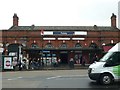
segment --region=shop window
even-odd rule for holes
[[[75,46],[75,48],[82,48],[81,44],[80,43],[76,43]]]
[[[91,43],[89,47],[94,49],[99,47],[97,45],[96,43],[95,43]]]
[[[82,55],[82,53],[76,53],[74,57],[75,62],[76,64],[80,64],[80,60]]]
[[[53,48],[53,45],[51,43],[47,43],[45,47],[46,48]]]
[[[34,48],[38,48],[38,45],[34,43],[30,45],[32,46],[30,47]]]
[[[66,43],[62,43],[60,47],[61,48],[67,48],[67,44]]]

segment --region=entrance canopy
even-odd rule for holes
[[[111,44],[107,44],[104,46],[103,47],[104,52],[108,52],[115,44],[109,43]]]
[[[44,49],[40,48],[24,48],[23,50],[30,51],[34,50],[32,51],[101,51],[103,49],[101,48],[94,48],[96,49],[92,48],[42,48]]]
[[[112,47],[113,46],[105,46],[103,47],[104,51],[104,52],[108,52]]]

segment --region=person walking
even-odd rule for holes
[[[82,66],[83,57],[82,55],[80,58],[80,63]]]
[[[13,67],[14,72],[16,70],[17,62],[16,58],[14,58],[12,63]]]
[[[61,61],[60,57],[57,62],[58,62],[58,66],[60,66],[61,62]]]
[[[22,64],[20,59],[18,62],[19,71],[23,70],[22,69]]]
[[[29,67],[29,60],[27,58],[26,63],[26,68],[28,71]]]
[[[93,58],[92,63],[95,63],[93,62],[98,61],[98,56],[95,54]]]
[[[72,58],[70,58],[69,65],[70,69],[73,69],[74,67],[74,59]]]
[[[86,59],[85,56],[82,58],[82,66],[85,66]]]

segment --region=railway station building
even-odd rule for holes
[[[118,42],[120,41],[120,30],[117,28],[116,19],[117,18],[115,14],[112,14],[111,18],[110,16],[111,25],[109,26],[99,26],[95,25],[91,26],[37,26],[33,25],[29,26],[19,26],[19,18],[16,13],[13,16],[13,24],[9,29],[0,31],[2,36],[1,42],[3,45],[4,50],[3,55],[7,55],[14,54],[18,57],[20,57],[20,55],[29,59],[34,59],[42,61],[47,65],[51,64],[54,61],[52,60],[56,60],[61,59],[61,63],[64,64],[68,64],[70,58],[73,58],[76,64],[77,64],[81,63],[79,61],[82,55],[83,58],[84,56],[85,62],[86,64],[90,64],[94,55],[97,55],[99,59],[103,54],[104,54],[114,45]]]

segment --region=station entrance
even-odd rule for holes
[[[90,64],[92,59],[93,59],[93,55],[96,54],[99,58],[101,54],[101,49],[94,49],[96,50],[90,49],[81,49],[73,50],[69,49],[71,50],[65,50],[67,49],[63,50],[49,49],[40,50],[42,49],[27,49],[25,50],[29,59],[30,57],[32,60],[35,59],[40,62],[45,64],[43,65],[45,66],[49,66],[54,64],[52,63],[58,62],[59,58],[61,61],[60,63],[63,65],[68,65],[69,63],[70,58],[73,58],[74,59],[74,63],[77,64],[81,64],[83,59],[82,60],[81,57],[82,55],[82,59],[83,57],[85,61],[85,64]]]
[[[61,64],[68,64],[68,52],[60,52],[60,54]]]

